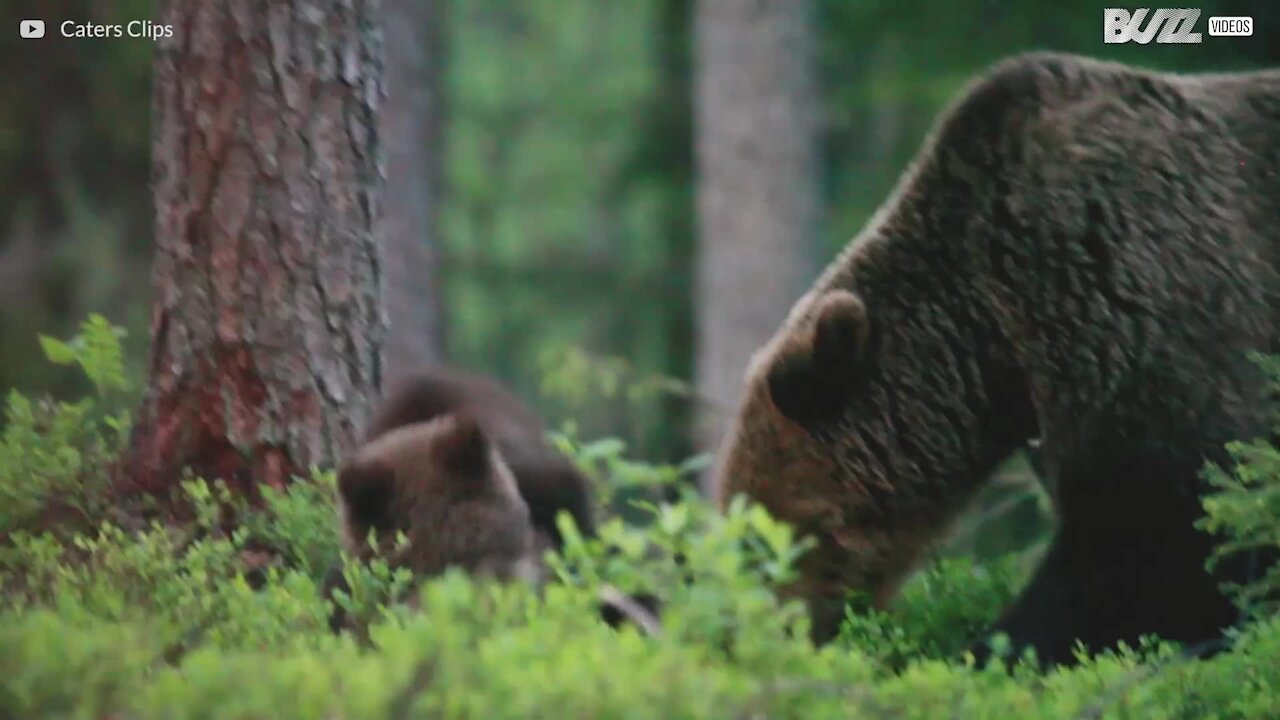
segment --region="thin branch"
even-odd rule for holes
[[[600,587],[599,596],[602,601],[615,609],[641,629],[649,636],[656,637],[661,636],[661,624],[656,616],[633,599],[609,584]]]

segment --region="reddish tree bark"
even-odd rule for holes
[[[157,215],[150,380],[119,481],[128,489],[166,490],[186,467],[206,478],[223,478],[242,489],[264,483],[277,486],[314,465],[331,465],[353,437],[380,382],[383,327],[380,299],[381,274],[373,233],[381,192],[377,115],[383,72],[378,0],[314,0],[310,3],[177,0],[161,4],[159,23],[173,25],[174,35],[157,43],[153,97],[153,179]]]

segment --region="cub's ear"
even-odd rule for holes
[[[395,492],[395,469],[387,462],[375,459],[365,459],[348,462],[338,473],[337,484],[340,498],[347,510],[348,518],[352,523],[363,527],[384,528],[389,524],[389,513]]]
[[[475,418],[466,414],[455,414],[437,439],[436,446],[437,457],[447,470],[459,477],[476,477],[486,475],[491,468],[491,456],[489,439]]]
[[[872,327],[863,302],[854,293],[834,289],[817,300],[813,311],[811,338],[808,345],[786,351],[776,358],[766,377],[771,399],[780,412],[787,418],[799,423],[831,419],[842,411],[860,378],[865,376],[866,365],[871,356]]]

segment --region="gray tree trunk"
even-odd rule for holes
[[[743,374],[752,353],[771,336],[816,273],[820,191],[818,156],[819,105],[815,74],[815,46],[812,3],[805,0],[698,0],[695,15],[695,125],[698,227],[697,276],[696,380],[701,393],[730,413],[737,403]],[[723,431],[723,414],[701,418],[698,431],[703,444],[713,445]]]
[[[382,132],[387,158],[387,182],[385,212],[377,229],[385,270],[385,300],[389,322],[385,359],[388,377],[419,367],[440,364],[445,356],[442,295],[438,271],[437,217],[443,190],[443,156],[445,29],[447,0],[384,0],[387,98],[382,113]]]
[[[158,22],[174,26],[174,35],[157,43],[153,97],[153,174],[156,216],[150,379],[119,480],[125,488],[149,491],[167,490],[186,466],[207,478],[222,478],[242,489],[264,484],[279,486],[314,465],[333,465],[363,422],[380,379],[382,339],[381,278],[373,231],[381,196],[377,114],[383,72],[378,0],[314,0],[310,3],[174,0],[161,3]]]

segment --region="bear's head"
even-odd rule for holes
[[[594,536],[593,495],[589,480],[570,460],[547,442],[546,430],[540,417],[522,401],[492,379],[451,370],[433,368],[403,373],[392,383],[364,431],[364,443],[371,443],[396,428],[451,415],[474,419],[514,476],[518,491],[528,507],[539,541],[545,541],[558,550],[563,543],[556,520],[560,511],[569,512],[583,536]]]
[[[882,303],[883,314],[877,317],[858,294],[840,289],[817,289],[800,300],[782,329],[751,361],[738,413],[721,449],[716,470],[717,495],[722,506],[741,493],[818,543],[799,560],[799,579],[785,592],[809,602],[815,638],[828,639],[837,631],[849,591],[863,591],[878,607],[887,604],[930,543],[938,537],[990,465],[1009,451],[983,435],[995,399],[987,390],[990,368],[985,368],[968,325],[929,302]]]
[[[342,467],[338,476],[339,509],[344,548],[353,557],[364,561],[377,553],[423,577],[437,575],[449,566],[505,578],[537,574],[531,567],[538,556],[528,508],[518,491],[511,471],[477,422],[467,415],[452,414],[395,428],[360,448]],[[397,537],[402,534],[408,544],[397,547]]]

